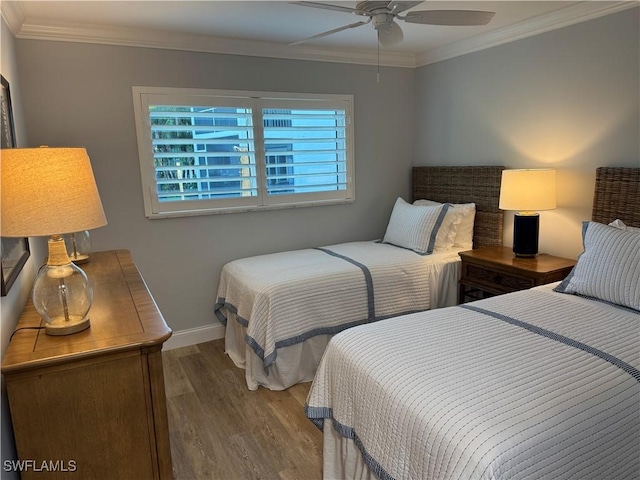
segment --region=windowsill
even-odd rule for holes
[[[212,209],[190,210],[155,213],[146,216],[151,220],[195,216],[226,214],[260,211],[288,209],[336,205],[353,203],[356,199],[352,198],[351,199],[329,200],[302,202],[291,204],[280,204],[264,206],[238,207],[227,207]]]

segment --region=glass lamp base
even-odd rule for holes
[[[82,319],[81,317],[71,315],[68,321],[63,317],[56,317],[49,323],[45,323],[45,333],[49,335],[58,336],[74,334],[90,327],[90,321],[88,317]]]
[[[81,231],[63,235],[65,245],[71,261],[75,264],[83,264],[89,262],[89,255],[91,248],[90,231]]]
[[[80,253],[73,255],[70,256],[70,260],[76,265],[80,264],[84,264],[89,262],[89,255],[87,254],[78,254]]]

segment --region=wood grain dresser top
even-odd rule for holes
[[[9,373],[129,350],[161,346],[171,335],[171,330],[167,325],[127,249],[91,253],[90,262],[81,266],[87,275],[93,287],[94,300],[89,315],[91,325],[89,329],[68,336],[49,336],[42,330],[25,329],[15,332],[2,361],[2,373]],[[29,299],[16,329],[45,325]]]

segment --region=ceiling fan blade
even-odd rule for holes
[[[370,16],[367,12],[360,11],[352,8],[347,7],[316,2],[306,1],[298,1],[294,2],[288,2],[288,3],[301,6],[337,11],[341,12],[364,16]]]
[[[307,42],[311,40],[317,39],[345,30],[358,27],[362,25],[365,25],[371,22],[371,18],[367,21],[362,21],[343,26],[312,36],[303,39],[289,44],[291,46],[296,45]]]
[[[420,11],[408,12],[406,16],[400,18],[409,23],[450,26],[475,26],[488,24],[494,16],[495,12],[464,10],[432,10],[428,11]]]
[[[405,11],[424,2],[424,0],[419,1],[391,1],[387,7],[393,14],[397,14]]]
[[[403,41],[403,33],[401,28],[396,22],[391,22],[383,25],[379,25],[376,29],[378,33],[378,40],[381,46],[385,47],[389,47],[394,45]]]

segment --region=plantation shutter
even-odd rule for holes
[[[348,181],[347,156],[347,118],[346,107],[341,102],[331,101],[313,101],[279,100],[272,105],[270,100],[261,101],[263,125],[265,172],[268,196],[315,194],[320,197],[331,196],[333,192],[347,189]],[[273,106],[278,108],[264,108]]]
[[[354,167],[352,111],[353,101],[352,96],[273,93],[151,87],[133,87],[140,164],[146,215],[150,218],[245,211],[250,210],[350,202],[354,199]]]

